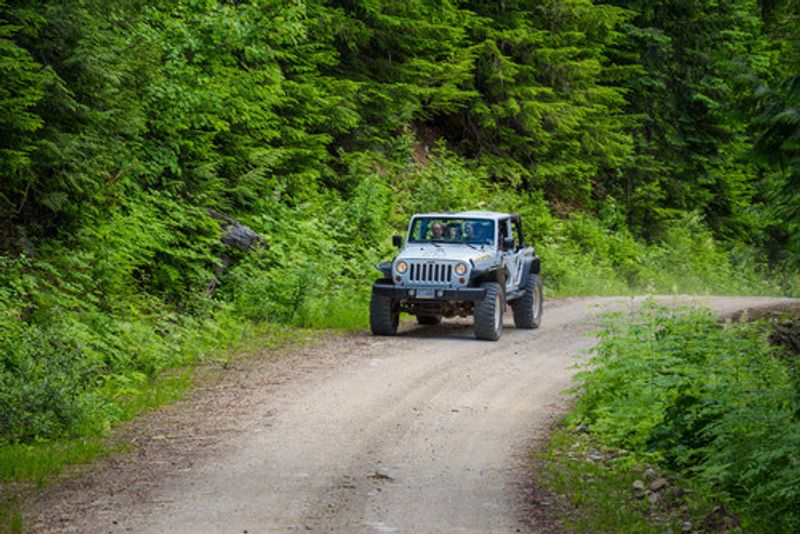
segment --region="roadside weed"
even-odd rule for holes
[[[715,495],[747,530],[797,531],[800,527],[800,465],[798,461],[800,437],[800,398],[797,375],[796,356],[768,343],[769,326],[762,321],[739,324],[723,324],[706,308],[668,308],[651,302],[623,321],[619,314],[609,316],[585,371],[578,375],[580,398],[568,420],[572,425],[586,429],[601,446],[614,450],[626,450],[636,459],[646,459]]]

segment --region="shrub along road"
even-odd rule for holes
[[[27,507],[31,518],[25,523],[35,531],[78,532],[281,532],[304,531],[365,532],[528,532],[520,496],[526,451],[533,441],[543,438],[552,419],[564,411],[567,399],[560,392],[570,385],[576,354],[595,343],[590,334],[601,312],[642,303],[640,298],[570,298],[547,301],[542,326],[537,330],[515,330],[508,314],[502,339],[495,343],[474,340],[470,320],[451,321],[437,327],[405,326],[396,338],[380,338],[359,334],[341,336],[279,358],[258,358],[235,363],[223,376],[206,382],[184,402],[144,417],[132,426],[127,437],[137,444],[136,451],[101,462],[87,474],[46,491]],[[717,297],[694,299],[724,314],[781,303],[787,299]]]

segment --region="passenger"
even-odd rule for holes
[[[452,241],[454,241],[458,239],[458,229],[457,225],[451,225],[449,226],[448,227],[448,234],[447,238]]]
[[[438,240],[442,239],[443,235],[443,225],[437,222],[432,225],[431,232],[431,238],[434,240]]]

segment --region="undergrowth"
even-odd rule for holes
[[[4,421],[18,421],[18,428],[31,427],[51,413],[51,418],[64,425],[63,434],[55,436],[42,435],[28,440],[20,439],[0,445],[0,479],[3,483],[30,482],[41,485],[56,481],[66,466],[82,464],[126,447],[117,440],[110,439],[109,430],[116,424],[130,420],[145,411],[169,404],[181,398],[198,380],[197,366],[203,366],[204,372],[226,365],[233,359],[261,354],[266,350],[302,345],[316,339],[316,333],[307,329],[265,323],[261,325],[239,326],[235,331],[237,336],[220,337],[216,343],[208,342],[179,368],[166,367],[151,375],[121,371],[98,378],[99,388],[81,390],[66,375],[61,384],[48,384],[46,378],[37,378],[62,397],[51,396],[51,412],[33,413],[28,399],[15,399],[13,390],[3,390]],[[90,405],[94,411],[98,409],[92,403],[102,406],[103,410],[84,413],[80,421],[89,420],[84,426],[67,426],[69,420],[63,421],[56,418],[74,406]],[[187,343],[187,350],[198,350]]]
[[[796,532],[800,527],[800,448],[800,392],[795,357],[767,343],[768,329],[763,322],[723,324],[706,308],[669,309],[651,302],[632,316],[610,314],[586,370],[578,375],[580,396],[570,422],[585,428],[604,447],[624,453],[632,459],[646,459],[719,497],[725,508],[737,516],[746,532]]]
[[[584,533],[616,533],[620,532],[651,533],[717,530],[719,518],[715,517],[718,508],[714,499],[693,488],[680,485],[642,460],[606,447],[586,433],[562,426],[552,432],[546,450],[535,452],[536,482],[547,490],[545,504],[550,513],[549,517],[559,525],[557,531]]]
[[[24,522],[18,499],[16,497],[12,497],[7,500],[0,499],[0,531],[4,534],[21,534],[24,530]]]

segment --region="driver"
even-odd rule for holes
[[[468,222],[469,223],[466,223],[464,228],[466,240],[471,241],[475,239],[475,233],[474,229],[473,224]]]

